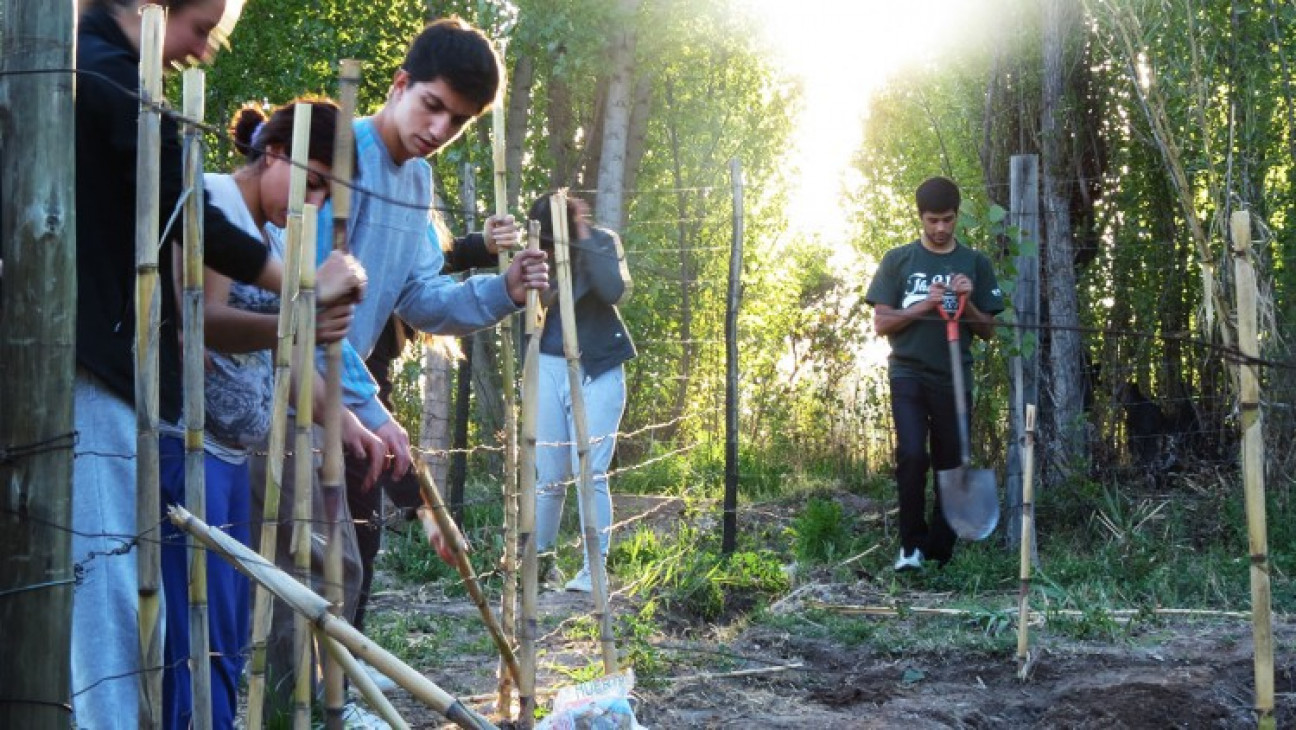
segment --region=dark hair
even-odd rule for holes
[[[961,196],[958,186],[946,177],[930,177],[922,183],[916,190],[915,197],[919,215],[926,213],[942,213],[950,211],[958,212],[961,202]]]
[[[413,40],[401,68],[408,73],[412,83],[430,82],[439,78],[445,81],[452,89],[477,105],[479,113],[485,110],[495,99],[503,74],[501,61],[491,41],[479,30],[456,16],[432,22]]]
[[[550,202],[552,193],[546,193],[533,202],[528,212],[528,219],[538,221],[541,226],[541,247],[547,250],[553,249],[554,239],[551,206]],[[576,219],[577,215],[573,198],[569,196],[567,200],[568,238],[569,242],[576,242],[579,238]]]
[[[298,103],[308,103],[312,105],[308,158],[332,167],[334,158],[334,141],[340,108],[331,100],[321,97],[301,97],[275,109],[268,118],[260,105],[250,103],[243,106],[236,113],[228,128],[237,150],[248,158],[249,163],[257,162],[265,153],[267,147],[277,146],[286,154],[291,150],[295,113]]]

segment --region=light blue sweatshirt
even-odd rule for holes
[[[434,224],[431,168],[427,161],[418,157],[396,166],[379,134],[372,117],[354,121],[358,172],[348,226],[348,248],[368,273],[367,297],[357,306],[347,339],[355,350],[344,348],[343,402],[372,431],[392,418],[377,397],[378,388],[364,364],[393,311],[414,328],[430,334],[463,335],[493,325],[520,308],[508,295],[504,274],[473,276],[462,282],[441,274],[443,257]],[[323,259],[332,247],[332,205],[327,202],[320,212],[318,248]]]

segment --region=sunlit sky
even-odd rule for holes
[[[769,45],[780,55],[787,71],[803,81],[804,105],[796,113],[797,132],[785,166],[794,191],[788,215],[793,232],[828,235],[841,230],[840,198],[843,176],[859,143],[869,95],[906,64],[967,40],[964,30],[975,25],[970,17],[977,0],[802,0],[790,3],[785,0],[739,0],[762,23]]]

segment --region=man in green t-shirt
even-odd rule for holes
[[[994,337],[995,315],[1003,310],[1002,296],[989,257],[958,242],[954,235],[961,198],[957,185],[944,177],[932,177],[920,184],[915,195],[922,232],[921,239],[887,251],[867,291],[866,301],[874,307],[874,331],[888,338],[891,349],[888,364],[893,416],[896,433],[896,478],[899,496],[899,526],[901,549],[893,568],[898,571],[920,569],[925,557],[942,565],[951,558],[956,537],[941,512],[938,490],[934,490],[931,524],[924,518],[928,473],[960,465],[959,437],[946,328],[938,310],[957,311],[959,298],[967,298],[959,326],[964,380],[970,387],[972,358],[970,351],[973,335],[988,339]]]

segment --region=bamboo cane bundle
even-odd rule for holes
[[[507,642],[513,642],[516,617],[517,591],[518,487],[517,418],[515,390],[516,371],[512,316],[507,316],[500,323],[504,421],[505,473],[503,487],[504,509],[504,540],[500,566],[503,582],[501,601],[501,620]],[[501,80],[501,92],[493,110],[493,132],[492,136],[495,214],[499,216],[507,215],[507,170],[505,112],[503,86]],[[498,695],[497,708],[501,716],[508,717],[511,705],[512,683],[517,677],[516,667],[508,668],[502,662],[498,672]],[[510,264],[510,252],[498,250],[498,269],[502,275]]]
[[[1029,604],[1033,548],[1034,526],[1033,480],[1034,474],[1034,451],[1036,407],[1033,403],[1025,406],[1025,442],[1022,454],[1022,523],[1020,551],[1020,582],[1018,616],[1018,637],[1017,654],[1019,678],[1025,680],[1029,662],[1029,632],[1028,628]]]
[[[190,122],[185,126],[183,186],[188,193],[184,206],[183,288],[183,372],[185,432],[185,504],[196,517],[206,520],[205,461],[203,439],[205,416],[204,278],[202,224],[203,192],[201,130],[198,124]],[[197,730],[207,730],[212,722],[208,591],[206,553],[190,541],[188,553],[189,567],[188,606],[193,727]],[[201,122],[204,115],[205,75],[200,68],[188,68],[183,75],[183,111],[186,119]]]
[[[468,557],[466,540],[451,516],[436,486],[432,481],[429,470],[419,457],[415,457],[413,468],[418,479],[420,490],[426,506],[418,511],[426,531],[432,529],[427,520],[432,520],[444,539],[454,559],[455,566],[464,582],[465,588],[484,621],[492,638],[500,652],[501,659],[510,675],[515,678],[519,675],[517,661],[511,645],[480,586],[476,573]]]
[[[523,367],[520,430],[518,519],[518,538],[521,557],[521,613],[519,655],[520,675],[518,681],[519,708],[517,722],[520,730],[529,730],[533,724],[536,705],[536,652],[538,581],[537,547],[535,534],[537,421],[538,411],[540,319],[542,315],[538,300],[538,292],[528,290],[524,328],[528,341]],[[527,249],[538,250],[540,242],[540,222],[530,220]]]
[[[342,415],[341,378],[342,342],[329,343],[326,349],[324,440],[324,458],[320,481],[327,513],[324,517],[328,526],[328,542],[324,568],[326,591],[336,615],[342,615],[345,601],[343,559],[343,505],[346,498],[345,470],[341,431]],[[347,227],[350,205],[350,184],[352,176],[353,120],[360,77],[360,62],[347,59],[340,63],[339,95],[340,111],[337,121],[333,156],[331,193],[333,208],[333,250],[347,251]],[[345,701],[345,686],[341,669],[330,652],[324,661],[326,723],[330,730],[342,727],[341,714]]]
[[[314,367],[316,308],[315,238],[317,227],[317,207],[307,204],[302,207],[301,216],[300,264],[296,319],[299,325],[295,358],[298,393],[296,402],[294,459],[295,475],[293,549],[298,580],[304,585],[311,585],[311,557],[313,534],[312,494],[314,485],[313,430]],[[295,673],[294,710],[294,727],[298,730],[310,730],[311,672],[311,645],[309,625],[304,617],[298,614],[294,634],[297,661]]]
[[[140,105],[137,158],[135,336],[136,367],[134,384],[137,427],[136,523],[140,538],[138,542],[140,655],[142,663],[139,723],[145,728],[161,727],[163,649],[160,558],[159,375],[160,282],[158,267],[160,204],[160,103],[163,99],[162,68],[165,10],[159,5],[145,5],[141,12],[140,41]]]
[[[286,234],[287,245],[278,323],[271,425],[269,437],[260,546],[262,556],[269,565],[276,564],[277,540],[291,375],[291,346],[296,326],[294,303],[296,296],[300,265],[301,214],[289,215]],[[273,607],[273,595],[259,584],[255,593],[246,726],[251,730],[260,730],[263,724],[266,664],[266,642],[270,630]],[[294,159],[308,155],[310,120],[309,105],[303,105],[294,114],[293,153]],[[307,176],[304,169],[295,167],[290,178],[289,211],[299,211],[304,203]]]
[[[608,600],[607,576],[594,517],[596,513],[589,460],[589,433],[582,387],[579,344],[577,338],[572,285],[566,193],[560,192],[551,197],[555,260],[558,271],[559,300],[564,352],[567,364],[572,416],[575,427],[579,467],[578,494],[585,519],[582,526],[586,557],[590,571],[595,609],[593,613],[600,625],[600,641],[605,674],[617,672],[617,659]]]
[[[467,707],[416,670],[409,667],[344,621],[332,615],[329,609],[329,602],[226,534],[197,520],[181,507],[171,507],[169,517],[176,526],[195,536],[209,549],[218,553],[259,584],[265,587],[313,626],[339,642],[354,654],[388,676],[418,699],[462,727],[477,730],[490,730],[496,727]]]

